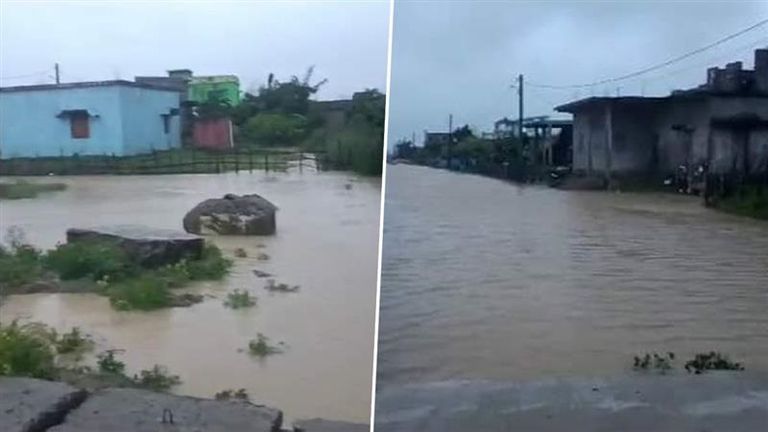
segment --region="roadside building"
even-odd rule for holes
[[[707,71],[707,82],[697,88],[675,92],[665,97],[591,97],[559,106],[555,110],[573,114],[573,172],[589,175],[601,175],[607,178],[632,176],[667,175],[682,171],[689,173],[699,170],[714,174],[736,173],[745,176],[768,173],[768,48],[755,51],[755,70],[745,70],[740,62],[728,64],[724,69],[712,68]]]
[[[176,90],[164,86],[120,80],[109,81],[83,82],[62,84],[7,87],[0,88],[0,158],[5,159],[27,157],[51,157],[81,155],[111,155],[120,156],[133,155],[180,147],[179,98]]]

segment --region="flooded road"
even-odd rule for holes
[[[701,351],[718,350],[729,354],[752,371],[768,371],[768,223],[726,215],[703,208],[697,199],[671,195],[560,191],[538,186],[520,186],[486,178],[412,166],[388,166],[385,215],[378,362],[379,387],[450,380],[529,380],[554,377],[615,376],[629,372],[634,354],[649,351],[673,351],[683,358]]]
[[[63,330],[77,325],[95,337],[99,349],[117,348],[126,350],[122,357],[131,373],[160,363],[184,381],[173,392],[210,398],[219,390],[245,388],[254,401],[283,409],[287,420],[316,417],[363,422],[369,421],[380,194],[380,180],[361,179],[345,173],[259,174],[182,175],[114,177],[57,177],[55,181],[68,183],[68,190],[29,200],[5,201],[0,204],[0,226],[3,232],[11,225],[22,226],[30,243],[46,249],[65,239],[65,230],[70,227],[116,224],[141,224],[158,228],[180,228],[184,214],[201,200],[229,193],[259,193],[280,207],[277,216],[278,235],[271,237],[209,237],[231,257],[235,248],[244,247],[249,258],[236,258],[232,274],[223,281],[196,284],[194,290],[214,296],[192,307],[146,312],[119,312],[111,309],[106,298],[95,295],[61,294],[11,296],[0,308],[0,318],[4,322],[17,318],[42,321]],[[259,332],[288,345],[285,352],[260,361],[241,351]],[[223,306],[227,291],[245,289],[258,296],[258,306],[245,310],[231,310]],[[255,269],[271,273],[278,282],[302,286],[298,293],[271,294],[263,289],[265,281],[251,273]],[[257,261],[256,256],[262,252],[269,255],[269,261]]]

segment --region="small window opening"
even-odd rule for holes
[[[71,137],[75,139],[86,139],[90,137],[90,115],[86,112],[72,112],[69,117],[70,121]]]

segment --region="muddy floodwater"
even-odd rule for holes
[[[697,199],[675,195],[561,191],[538,186],[521,186],[487,178],[413,166],[388,166],[384,232],[378,362],[379,386],[460,379],[525,380],[565,376],[585,377],[630,374],[633,354],[649,351],[676,352],[680,358],[711,349],[725,352],[754,371],[768,371],[768,223],[727,215],[704,208]]]
[[[41,321],[62,329],[78,326],[95,337],[99,349],[120,348],[130,373],[159,363],[184,380],[174,393],[206,397],[226,388],[246,388],[253,401],[283,409],[287,420],[317,417],[362,422],[369,420],[377,264],[380,182],[343,173],[306,173],[133,176],[56,177],[54,181],[67,183],[69,189],[31,199],[0,202],[0,226],[3,232],[13,224],[24,229],[28,241],[44,249],[64,240],[67,227],[119,224],[140,224],[160,228],[180,228],[184,214],[201,200],[229,193],[259,193],[280,207],[277,216],[278,233],[273,237],[209,237],[231,257],[235,248],[245,248],[248,258],[235,258],[232,274],[223,281],[195,284],[191,290],[207,294],[205,301],[192,307],[146,312],[119,312],[111,309],[106,298],[91,294],[53,294],[10,296],[0,308],[0,318],[4,323],[16,318]],[[259,332],[286,344],[285,352],[259,361],[242,351]],[[228,291],[245,288],[259,297],[257,307],[232,311],[222,305]],[[273,274],[276,281],[301,286],[298,293],[269,293],[263,289],[265,281],[252,274],[255,269]],[[268,254],[269,260],[257,260],[259,253]]]

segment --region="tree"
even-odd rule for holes
[[[243,135],[254,143],[273,146],[278,145],[294,145],[307,134],[307,119],[301,115],[293,114],[261,113],[247,120],[244,126]]]
[[[274,113],[295,114],[307,115],[309,107],[309,100],[310,96],[316,93],[323,85],[327,83],[327,78],[313,84],[311,82],[312,76],[314,72],[314,66],[310,66],[301,80],[296,76],[292,76],[288,82],[279,82],[271,73],[266,85],[259,88],[258,100],[259,109],[265,111]]]

